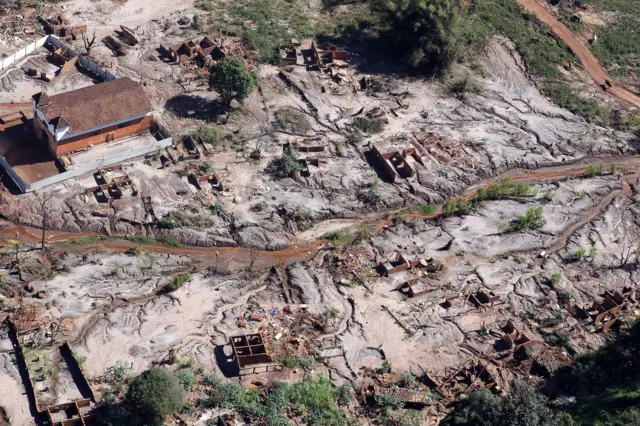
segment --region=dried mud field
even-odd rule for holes
[[[479,59],[482,72],[473,75],[479,89],[456,97],[449,81],[367,72],[380,65],[365,55],[354,54],[351,61],[326,73],[295,66],[256,65],[259,84],[246,101],[225,112],[198,67],[168,63],[160,47],[201,36],[193,25],[194,2],[131,0],[125,2],[72,0],[63,4],[72,25],[87,24],[102,40],[122,25],[132,28],[140,42],[118,57],[101,42],[92,48],[91,57],[119,77],[130,77],[142,85],[159,117],[175,137],[176,146],[122,165],[132,187],[123,197],[105,202],[86,190],[96,185],[95,175],[81,176],[30,194],[17,194],[9,182],[0,192],[0,384],[0,426],[7,417],[14,426],[41,424],[42,407],[88,398],[94,404],[112,397],[115,371],[134,376],[155,365],[184,368],[263,391],[273,383],[298,381],[307,374],[328,374],[334,386],[350,385],[355,396],[349,418],[377,421],[365,407],[368,392],[395,392],[404,373],[421,379],[406,392],[428,401],[419,412],[420,424],[437,424],[451,409],[449,404],[479,387],[507,393],[514,378],[547,379],[581,353],[600,347],[610,332],[638,314],[640,215],[638,134],[597,126],[555,105],[541,93],[510,40],[494,37]],[[19,69],[0,73],[0,103],[29,102],[32,92],[42,89],[64,91],[84,77],[74,73],[47,85],[27,77]],[[276,370],[244,375],[234,354],[234,336],[259,334]],[[286,143],[299,149],[307,168],[301,173],[280,179],[268,170],[283,156]],[[213,124],[222,132],[219,146],[187,142],[193,131]],[[207,425],[213,411],[196,408],[170,419],[171,424]],[[191,174],[213,170],[222,185],[199,184]],[[202,385],[187,391],[191,402],[203,395]],[[384,123],[378,131],[366,132],[361,123]],[[220,34],[221,42],[237,46],[239,38]],[[0,48],[9,51],[18,41],[8,40]],[[459,65],[460,76],[473,72],[465,65]]]

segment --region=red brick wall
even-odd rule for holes
[[[119,127],[118,125],[112,126],[99,130],[97,134],[91,133],[64,140],[57,145],[56,156],[59,157],[63,155],[89,146],[102,144],[107,142],[107,137],[109,133],[114,133],[114,141],[126,137],[147,131],[149,130],[152,124],[152,116],[147,116],[129,123],[123,127]]]

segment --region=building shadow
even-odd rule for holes
[[[68,344],[64,343],[59,349],[62,357],[68,368],[70,374],[76,386],[82,397],[90,399],[95,403],[95,398],[92,390],[87,380],[82,371],[78,362],[74,356],[72,351]]]
[[[377,178],[381,181],[390,184],[394,184],[390,176],[386,173],[379,157],[374,154],[373,150],[369,149],[364,153],[365,159],[372,169],[376,172]]]
[[[227,355],[224,350],[226,346],[231,353],[231,349],[230,345],[219,345],[214,348],[214,352],[215,358],[219,368],[223,375],[227,378],[235,377],[239,376],[240,371],[238,366],[234,358],[233,354]]]

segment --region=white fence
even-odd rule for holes
[[[62,173],[29,184],[23,181],[19,176],[9,165],[4,158],[0,155],[0,163],[10,176],[22,192],[31,192],[47,186],[51,185],[86,174],[94,172],[101,168],[126,161],[138,157],[169,147],[173,144],[173,138],[169,137],[160,141],[156,141],[154,145],[148,145],[141,148],[131,150],[119,153],[113,156],[104,158],[91,164],[73,168]]]
[[[29,184],[23,181],[0,154],[0,164],[6,171],[22,192],[29,192],[95,171],[102,168],[169,147],[173,144],[173,138],[170,132],[156,119],[157,130],[163,139],[156,141],[154,145],[131,150],[117,154],[111,157],[104,158],[91,164],[73,168],[62,173]],[[78,64],[104,81],[116,80],[116,76],[110,72],[101,68],[93,61],[80,55],[56,37],[49,35],[34,42],[0,61],[0,70],[8,68],[32,52],[48,43],[54,46],[62,48],[70,57],[78,57]]]
[[[46,36],[38,40],[37,40],[22,48],[18,51],[0,60],[0,70],[3,70],[11,66],[28,55],[44,45],[51,36]]]
[[[116,80],[116,76],[110,72],[101,68],[94,62],[86,57],[80,55],[69,46],[62,42],[56,37],[52,35],[48,35],[26,46],[9,56],[0,60],[0,70],[8,68],[34,51],[48,43],[56,47],[60,47],[70,57],[78,57],[78,65],[95,75],[100,79],[104,81]]]

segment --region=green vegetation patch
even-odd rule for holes
[[[301,416],[303,423],[312,426],[341,426],[347,424],[346,416],[340,407],[349,401],[348,388],[337,388],[332,385],[330,379],[325,376],[313,377],[309,376],[297,383],[285,383],[277,385],[265,395],[261,395],[254,390],[246,390],[239,384],[235,382],[225,382],[214,376],[205,379],[205,383],[210,387],[206,396],[199,401],[199,405],[206,407],[234,408],[242,414],[248,415],[258,420],[257,424],[278,425],[286,425],[290,424],[283,413],[288,412],[296,416]]]
[[[482,45],[490,37],[497,35],[502,35],[512,40],[515,44],[518,51],[522,56],[531,73],[540,78],[543,91],[558,105],[586,118],[606,123],[612,119],[609,111],[599,106],[595,101],[583,98],[576,90],[567,85],[562,74],[558,68],[564,64],[577,62],[577,59],[567,46],[553,37],[547,27],[532,15],[526,12],[517,2],[509,0],[476,0],[472,5],[472,10],[465,29],[464,36],[468,49],[473,50]]]
[[[284,131],[297,134],[306,134],[311,128],[310,122],[305,114],[291,109],[280,109],[275,112],[275,117],[278,128]]]
[[[507,233],[512,232],[516,232],[527,229],[532,230],[540,228],[546,224],[546,220],[543,215],[543,206],[539,206],[528,209],[524,215],[522,215],[515,219],[508,225],[504,227],[503,232]]]
[[[592,51],[603,65],[615,76],[627,76],[630,72],[640,78],[640,11],[636,17],[624,16],[616,23],[600,28],[597,33],[598,37],[597,42],[593,44]]]
[[[175,291],[182,287],[186,281],[188,281],[190,277],[190,273],[183,273],[185,274],[180,274],[172,278],[172,280],[166,285],[165,289],[170,292]]]
[[[54,245],[63,250],[67,251],[71,251],[76,250],[88,245],[92,245],[99,244],[103,238],[99,236],[89,236],[85,237],[80,237],[58,242],[54,243]]]
[[[217,127],[205,125],[190,133],[191,137],[197,142],[204,144],[208,144],[216,148],[220,145],[220,141],[222,140],[222,136],[220,131]]]
[[[299,39],[315,36],[314,22],[310,19],[311,10],[308,1],[302,0],[271,0],[267,1],[253,0],[225,1],[217,0],[196,0],[196,6],[204,12],[199,17],[198,22],[204,33],[215,33],[218,29],[242,37],[248,49],[256,53],[256,58],[263,62],[277,63],[281,60],[277,47],[288,45],[292,36]],[[201,23],[206,20],[206,24]]]

